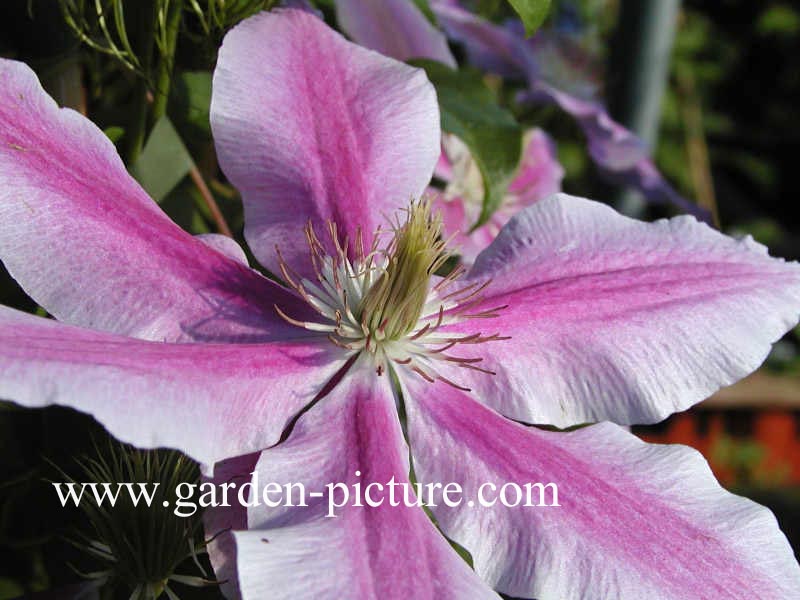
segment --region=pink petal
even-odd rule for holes
[[[233,531],[247,529],[247,508],[239,503],[236,497],[238,489],[241,485],[249,481],[261,454],[257,452],[223,461],[215,465],[212,479],[205,478],[204,483],[209,482],[221,490],[220,486],[235,484],[236,488],[230,487],[228,502],[229,506],[208,506],[203,514],[203,523],[206,540],[211,540],[207,547],[208,554],[216,580],[221,582],[220,589],[227,598],[241,598],[237,573],[237,560],[236,544]]]
[[[93,123],[70,109],[59,109],[41,87],[33,72],[23,63],[0,59],[0,257],[8,270],[32,298],[60,320],[83,326],[155,340],[187,340],[272,339],[298,335],[301,330],[287,325],[274,313],[273,304],[290,305],[297,299],[243,264],[237,264],[183,231],[171,221],[128,174],[113,145]]]
[[[478,213],[469,214],[465,213],[465,200],[460,197],[445,199],[443,194],[437,190],[431,192],[433,210],[439,212],[442,216],[444,238],[450,240],[449,248],[460,255],[460,261],[466,264],[472,264],[477,256],[492,242],[498,229],[494,224],[494,217],[485,225],[469,233]]]
[[[333,392],[299,419],[287,442],[263,452],[257,468],[259,489],[269,483],[304,483],[307,492],[324,492],[323,498],[307,498],[308,507],[248,508],[250,531],[236,533],[239,581],[244,598],[268,598],[448,599],[497,598],[447,543],[420,507],[389,506],[387,498],[382,506],[374,508],[349,505],[340,509],[335,517],[328,517],[326,484],[340,482],[350,487],[360,481],[363,487],[372,482],[386,484],[393,476],[397,482],[408,482],[408,450],[402,434],[388,377],[377,377],[369,367],[349,375]]]
[[[438,382],[431,385],[416,377],[409,381],[406,403],[415,473],[421,482],[460,482],[466,498],[478,499],[479,486],[495,484],[496,491],[483,487],[485,499],[496,499],[503,485],[537,483],[556,483],[559,507],[554,505],[552,488],[546,488],[543,501],[535,487],[528,507],[524,493],[518,507],[467,505],[449,508],[439,499],[431,510],[444,533],[470,551],[477,573],[499,591],[513,596],[575,600],[590,598],[687,600],[706,599],[800,599],[800,569],[771,512],[746,499],[729,494],[718,485],[701,454],[686,447],[647,444],[613,424],[605,423],[569,433],[548,432],[514,423],[494,413],[463,392]],[[517,500],[513,488],[505,489],[510,504]]]
[[[209,233],[207,234],[200,234],[195,237],[201,240],[207,245],[228,257],[246,266],[250,266],[244,249],[232,238],[219,234]]]
[[[472,314],[508,304],[496,319],[469,319],[451,327],[451,331],[501,333],[513,339],[471,346],[467,355],[484,358],[480,365],[497,373],[496,377],[465,370],[455,375],[501,413],[519,420],[563,426],[609,419],[621,424],[653,422],[695,403],[752,372],[764,361],[772,344],[797,323],[800,306],[800,271],[797,264],[769,257],[765,248],[752,240],[736,241],[687,216],[647,223],[623,217],[604,204],[557,194],[519,213],[478,258],[465,283],[492,280],[482,304],[471,309]]]
[[[341,28],[354,42],[400,61],[423,58],[440,62],[454,68],[458,68],[456,62],[448,46],[446,38],[442,32],[435,28],[414,3],[407,0],[335,0],[337,20]]]
[[[522,156],[518,170],[508,189],[508,193],[513,201],[513,208],[517,210],[530,205],[551,195],[561,191],[561,183],[565,173],[563,168],[558,161],[556,148],[554,142],[543,130],[537,128],[526,132]]]
[[[116,437],[140,447],[175,447],[208,466],[222,459],[262,449],[277,442],[288,422],[308,404],[340,367],[344,360],[330,355],[327,341],[277,342],[266,344],[180,344],[144,341],[107,333],[85,330],[0,306],[0,397],[33,408],[59,403],[91,414]]]
[[[539,129],[533,129],[526,132],[521,160],[516,174],[510,185],[501,205],[487,223],[473,230],[473,226],[478,219],[481,207],[477,198],[482,197],[483,189],[479,181],[478,189],[472,189],[474,182],[457,180],[465,169],[450,169],[448,180],[449,186],[444,193],[429,187],[429,194],[433,199],[433,208],[442,214],[444,238],[451,240],[451,248],[459,254],[462,264],[472,264],[476,258],[494,239],[506,222],[521,209],[559,191],[564,174],[563,168],[557,160],[555,145],[546,133]],[[450,167],[450,161],[447,155],[448,148],[453,155],[458,152],[468,152],[464,144],[449,135],[444,139],[457,142],[444,145],[440,161]],[[447,197],[452,189],[463,190],[466,194]]]
[[[450,181],[453,175],[452,170],[453,166],[446,153],[443,145],[440,155],[434,170],[434,176],[440,179],[446,183]]]
[[[319,233],[327,230],[325,221],[334,220],[341,236],[354,240],[359,227],[368,246],[376,227],[423,192],[439,155],[440,131],[435,91],[423,72],[346,41],[313,15],[298,10],[279,10],[257,15],[236,26],[225,38],[214,75],[211,121],[221,165],[229,179],[242,191],[245,208],[247,240],[260,262],[277,273],[276,243],[291,267],[304,274],[312,272],[302,229],[310,219]]]

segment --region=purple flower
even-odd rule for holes
[[[261,482],[356,483],[408,482],[410,466],[420,483],[460,482],[467,495],[482,483],[558,482],[560,508],[432,507],[441,531],[471,553],[476,569],[469,569],[419,507],[348,507],[335,519],[324,517],[325,498],[304,508],[258,506],[210,515],[211,523],[250,526],[226,538],[213,553],[221,578],[232,572],[231,542],[242,595],[254,598],[497,598],[494,589],[516,596],[647,598],[792,598],[800,587],[800,570],[770,511],[721,490],[696,451],[647,444],[608,422],[567,433],[544,431],[515,421],[566,426],[592,421],[651,422],[690,405],[757,368],[776,339],[797,322],[800,271],[750,240],[736,242],[687,217],[650,224],[624,218],[602,204],[558,194],[536,203],[513,217],[463,278],[430,275],[448,256],[438,236],[442,225],[420,198],[439,156],[440,135],[435,93],[423,72],[349,43],[307,12],[284,10],[248,18],[226,36],[214,76],[212,127],[222,168],[244,197],[247,242],[261,263],[284,276],[284,288],[246,266],[241,250],[228,239],[191,237],[172,223],[132,180],[101,130],[75,112],[57,108],[26,66],[0,60],[0,256],[13,277],[58,320],[41,319],[4,307],[0,312],[0,396],[28,406],[65,404],[93,414],[117,436],[136,445],[177,447],[205,464],[273,448],[219,465],[217,478],[243,472],[256,461]]]
[[[557,160],[555,145],[546,133],[539,129],[533,129],[524,134],[522,155],[518,169],[499,208],[484,225],[472,230],[480,215],[483,200],[484,188],[480,172],[466,145],[452,134],[443,134],[442,153],[435,169],[436,177],[446,183],[444,192],[429,187],[429,193],[434,198],[433,207],[442,213],[444,235],[457,249],[462,261],[471,264],[482,250],[488,246],[508,220],[525,207],[560,191],[564,170]]]

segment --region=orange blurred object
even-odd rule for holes
[[[762,370],[734,385],[724,389],[689,411],[675,415],[658,425],[635,428],[635,432],[647,442],[685,444],[698,449],[708,459],[715,474],[722,483],[728,485],[754,485],[766,487],[800,485],[800,378],[773,374]]]

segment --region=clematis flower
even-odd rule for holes
[[[429,193],[433,198],[433,207],[441,213],[443,222],[443,235],[458,248],[462,262],[471,264],[480,252],[487,247],[512,216],[522,209],[561,190],[564,171],[556,157],[555,145],[546,133],[539,129],[532,129],[523,136],[523,149],[519,167],[500,206],[485,224],[473,230],[473,225],[479,220],[483,199],[484,189],[481,174],[467,146],[453,134],[443,134],[442,153],[435,169],[435,177],[446,184],[444,191],[429,187]]]
[[[261,481],[368,483],[409,482],[411,468],[418,482],[459,481],[469,494],[479,482],[558,481],[560,508],[432,507],[441,533],[420,507],[345,507],[337,520],[323,517],[321,504],[218,514],[215,522],[245,523],[251,529],[234,533],[214,553],[221,572],[235,564],[244,597],[497,598],[493,589],[520,597],[797,598],[800,570],[770,511],[723,491],[695,451],[645,444],[612,424],[593,425],[568,434],[539,430],[516,421],[567,426],[593,421],[652,422],[693,403],[758,367],[775,339],[797,322],[800,269],[771,257],[753,240],[736,242],[687,217],[647,224],[622,217],[604,205],[557,194],[514,216],[466,274],[433,275],[447,258],[439,219],[421,199],[439,155],[440,130],[434,90],[422,72],[348,42],[307,12],[286,10],[257,15],[241,23],[225,37],[214,76],[212,126],[222,169],[243,194],[248,244],[262,264],[283,276],[284,287],[249,269],[238,246],[217,237],[193,238],[172,224],[131,178],[101,130],[75,112],[57,108],[25,65],[0,60],[0,255],[8,271],[56,320],[0,309],[0,396],[30,407],[61,403],[92,414],[116,436],[140,446],[174,446],[210,467],[225,457],[217,476],[257,460]],[[453,551],[442,533],[471,553],[474,570]],[[397,405],[405,411],[405,437]]]

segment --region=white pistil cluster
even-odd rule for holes
[[[405,222],[394,227],[393,238],[386,248],[379,249],[379,239],[384,232],[376,232],[372,246],[366,253],[360,230],[353,246],[354,259],[350,260],[348,240],[340,241],[335,224],[329,223],[329,233],[334,252],[329,255],[309,222],[305,230],[317,282],[293,274],[279,253],[281,273],[287,282],[321,317],[319,322],[299,321],[290,317],[279,306],[274,307],[287,322],[310,330],[325,333],[333,344],[349,352],[366,352],[372,355],[377,373],[381,376],[389,363],[403,365],[429,381],[441,380],[460,389],[467,389],[442,376],[438,367],[442,361],[490,374],[494,372],[477,365],[483,359],[458,356],[450,353],[455,346],[507,339],[497,334],[449,334],[442,331],[445,326],[468,319],[495,317],[504,306],[472,312],[483,301],[482,293],[491,281],[461,286],[455,285],[465,269],[459,266],[444,278],[435,278],[434,274],[447,260],[449,255],[441,238],[441,217],[432,215],[428,201],[411,204]]]

